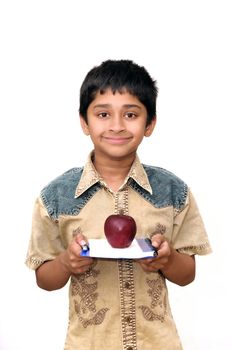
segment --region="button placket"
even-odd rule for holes
[[[124,285],[125,288],[128,289],[130,288],[130,284],[127,280]]]
[[[120,288],[121,319],[122,326],[123,346],[123,350],[137,350],[136,332],[135,309],[135,301],[134,280],[133,265],[133,261],[129,259],[123,259],[118,261]],[[128,185],[115,194],[115,213],[117,214],[122,213],[126,215],[130,214],[129,213],[128,202]]]
[[[128,259],[124,260],[119,260],[118,263],[119,269],[120,291],[121,316],[122,329],[123,343],[123,349],[127,350],[130,349],[135,350],[137,349],[136,332],[136,325],[135,302],[134,278],[133,271],[133,261]]]

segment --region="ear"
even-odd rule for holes
[[[151,136],[152,133],[155,127],[156,123],[156,115],[152,120],[149,125],[146,126],[144,136],[148,137]]]
[[[84,118],[80,115],[80,122],[82,129],[84,133],[84,134],[88,136],[89,134],[89,130],[88,125]]]

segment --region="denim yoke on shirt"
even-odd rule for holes
[[[79,168],[74,168],[66,172],[61,176],[59,177],[59,181],[54,181],[42,190],[41,196],[49,214],[54,220],[58,219],[59,215],[78,215],[78,213],[102,186],[98,183],[95,184],[86,191],[79,197],[75,197],[76,188],[82,174],[83,168]],[[155,195],[151,194],[143,188],[138,185],[134,180],[130,181],[130,186],[154,206],[158,208],[172,206],[176,211],[181,210],[185,203],[188,190],[187,185],[179,178],[175,176],[167,170],[157,167],[143,165],[148,177],[152,190]]]

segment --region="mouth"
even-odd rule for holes
[[[133,138],[131,137],[105,137],[103,138],[108,144],[119,145],[126,144]]]

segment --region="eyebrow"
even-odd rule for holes
[[[125,104],[121,107],[126,108],[136,108],[141,109],[141,106],[140,106],[136,104]],[[109,108],[113,106],[110,104],[98,104],[94,106],[94,109],[99,108]]]

